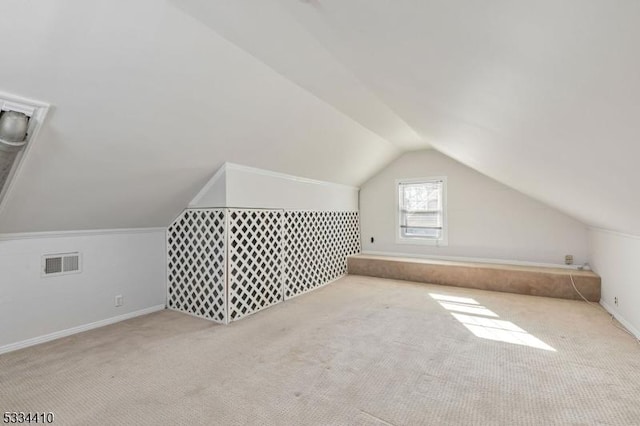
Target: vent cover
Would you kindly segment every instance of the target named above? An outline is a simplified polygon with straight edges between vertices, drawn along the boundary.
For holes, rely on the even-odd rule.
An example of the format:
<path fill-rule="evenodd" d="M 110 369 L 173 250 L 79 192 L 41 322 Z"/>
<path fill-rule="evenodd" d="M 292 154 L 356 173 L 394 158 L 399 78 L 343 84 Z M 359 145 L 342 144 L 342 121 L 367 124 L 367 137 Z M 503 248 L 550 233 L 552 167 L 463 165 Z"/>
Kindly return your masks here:
<path fill-rule="evenodd" d="M 76 273 L 81 272 L 80 257 L 80 253 L 76 252 L 75 253 L 53 254 L 43 255 L 42 260 L 42 276 L 51 276 Z"/>

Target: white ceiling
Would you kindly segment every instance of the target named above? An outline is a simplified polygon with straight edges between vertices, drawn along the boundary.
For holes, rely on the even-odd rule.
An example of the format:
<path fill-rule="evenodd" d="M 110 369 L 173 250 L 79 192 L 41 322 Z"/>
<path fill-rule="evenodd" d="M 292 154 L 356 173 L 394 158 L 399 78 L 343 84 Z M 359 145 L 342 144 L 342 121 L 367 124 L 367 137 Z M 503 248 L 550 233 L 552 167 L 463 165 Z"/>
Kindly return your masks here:
<path fill-rule="evenodd" d="M 16 182 L 0 218 L 0 232 L 167 226 L 222 164 L 227 161 L 318 179 L 356 185 L 401 153 L 398 146 L 296 84 L 169 3 L 155 0 L 115 1 L 66 0 L 61 2 L 12 0 L 3 3 L 0 24 L 2 40 L 0 91 L 50 102 L 54 107 Z M 390 116 L 390 123 L 380 127 L 393 135 L 393 114 L 381 107 L 383 112 L 374 111 L 372 118 Z"/>
<path fill-rule="evenodd" d="M 312 3 L 280 0 L 304 27 L 383 101 L 438 150 L 492 177 L 594 226 L 640 235 L 640 169 L 637 165 L 640 148 L 640 2 L 632 0 L 609 1 L 581 0 L 519 2 L 490 0 L 481 1 L 469 0 L 444 1 L 426 0 L 390 2 L 386 0 L 319 0 Z"/>
<path fill-rule="evenodd" d="M 1 38 L 21 41 L 3 44 L 0 91 L 50 101 L 55 107 L 0 217 L 0 232 L 166 225 L 225 160 L 307 177 L 358 185 L 403 151 L 432 146 L 459 161 L 595 226 L 640 235 L 640 199 L 637 195 L 640 119 L 640 4 L 634 0 L 577 0 L 528 2 L 459 0 L 455 1 L 321 0 L 180 0 L 80 1 L 4 1 L 0 22 Z"/>
<path fill-rule="evenodd" d="M 276 1 L 219 1 L 197 0 L 172 0 L 175 5 L 201 22 L 223 37 L 257 58 L 291 81 L 307 90 L 403 150 L 413 150 L 428 147 L 427 143 L 400 117 L 384 103 L 325 48 Z"/>

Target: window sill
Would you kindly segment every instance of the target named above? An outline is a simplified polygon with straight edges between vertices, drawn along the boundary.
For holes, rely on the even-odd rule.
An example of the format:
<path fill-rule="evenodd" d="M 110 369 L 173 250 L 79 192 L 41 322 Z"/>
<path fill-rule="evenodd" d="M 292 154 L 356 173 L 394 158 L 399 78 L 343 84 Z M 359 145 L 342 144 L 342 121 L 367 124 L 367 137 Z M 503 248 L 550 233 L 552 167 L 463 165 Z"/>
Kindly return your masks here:
<path fill-rule="evenodd" d="M 396 237 L 396 244 L 413 245 L 424 245 L 438 247 L 444 247 L 448 246 L 448 242 L 447 238 L 440 239 L 438 240 L 434 239 L 420 238 L 408 238 Z"/>

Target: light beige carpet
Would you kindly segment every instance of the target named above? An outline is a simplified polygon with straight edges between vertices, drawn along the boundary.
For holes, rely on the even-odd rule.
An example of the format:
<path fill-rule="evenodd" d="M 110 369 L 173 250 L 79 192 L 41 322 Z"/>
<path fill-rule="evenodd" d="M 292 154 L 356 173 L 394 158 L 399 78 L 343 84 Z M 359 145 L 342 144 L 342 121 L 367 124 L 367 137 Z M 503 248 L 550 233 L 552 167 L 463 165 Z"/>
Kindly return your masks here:
<path fill-rule="evenodd" d="M 580 302 L 349 276 L 324 288 L 266 310 L 226 327 L 168 310 L 5 355 L 0 356 L 0 411 L 54 411 L 57 424 L 90 425 L 184 424 L 231 425 L 426 425 L 467 424 L 471 425 L 640 424 L 640 347 L 633 338 L 614 327 L 605 312 Z"/>

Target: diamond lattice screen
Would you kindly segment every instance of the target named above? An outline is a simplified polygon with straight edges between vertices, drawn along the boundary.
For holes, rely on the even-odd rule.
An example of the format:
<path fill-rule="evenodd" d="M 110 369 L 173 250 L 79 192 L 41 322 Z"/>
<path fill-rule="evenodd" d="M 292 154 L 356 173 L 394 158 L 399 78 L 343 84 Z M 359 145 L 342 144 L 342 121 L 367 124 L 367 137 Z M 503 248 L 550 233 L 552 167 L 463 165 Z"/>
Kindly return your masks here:
<path fill-rule="evenodd" d="M 279 302 L 283 300 L 282 275 L 283 230 L 282 223 L 283 210 L 257 210 L 229 209 L 228 260 L 228 307 L 229 321 L 233 321 Z"/>
<path fill-rule="evenodd" d="M 314 289 L 338 278 L 346 273 L 346 256 L 360 252 L 359 221 L 357 212 L 292 211 L 247 209 L 188 209 L 168 228 L 168 307 L 222 323 L 233 321 L 284 300 Z"/>
<path fill-rule="evenodd" d="M 359 216 L 357 212 L 303 211 L 284 211 L 284 237 L 285 241 L 284 264 L 284 290 L 285 298 L 290 298 L 325 284 L 338 278 L 347 272 L 346 257 L 360 252 Z"/>
<path fill-rule="evenodd" d="M 168 257 L 168 307 L 218 322 L 226 323 L 226 282 L 225 211 L 221 209 L 189 209 L 177 218 L 169 228 L 167 237 Z"/>

